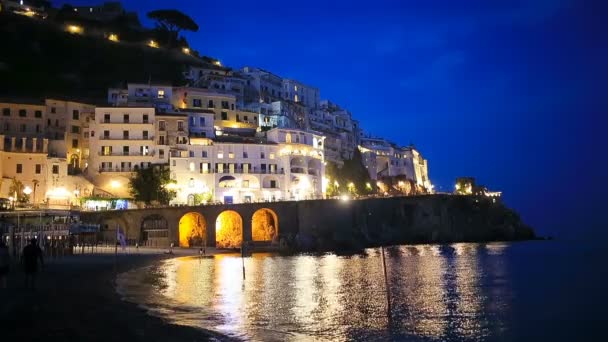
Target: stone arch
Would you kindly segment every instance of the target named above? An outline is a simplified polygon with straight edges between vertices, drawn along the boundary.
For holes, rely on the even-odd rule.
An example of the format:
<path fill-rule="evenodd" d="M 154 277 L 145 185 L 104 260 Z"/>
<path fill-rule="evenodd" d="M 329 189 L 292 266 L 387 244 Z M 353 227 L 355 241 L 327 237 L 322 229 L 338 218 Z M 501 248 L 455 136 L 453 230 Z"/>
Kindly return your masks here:
<path fill-rule="evenodd" d="M 216 222 L 216 248 L 236 248 L 242 246 L 243 236 L 243 221 L 241 216 L 236 211 L 230 210 L 225 210 L 218 215 Z"/>
<path fill-rule="evenodd" d="M 277 238 L 278 234 L 279 223 L 277 214 L 273 210 L 266 208 L 261 208 L 255 212 L 252 216 L 252 241 L 273 241 Z"/>
<path fill-rule="evenodd" d="M 156 214 L 144 217 L 142 220 L 140 230 L 141 228 L 140 241 L 141 245 L 146 246 L 165 246 L 168 242 L 168 225 L 167 221 L 163 216 Z"/>
<path fill-rule="evenodd" d="M 290 161 L 290 168 L 292 173 L 306 173 L 306 166 L 307 168 L 306 162 L 303 157 L 292 157 Z"/>
<path fill-rule="evenodd" d="M 202 214 L 194 212 L 188 212 L 180 218 L 178 231 L 179 237 L 179 247 L 189 247 L 202 246 L 206 245 L 207 237 L 206 220 Z"/>
<path fill-rule="evenodd" d="M 311 158 L 308 162 L 308 174 L 311 175 L 318 176 L 321 174 L 322 164 L 320 160 L 315 158 Z"/>

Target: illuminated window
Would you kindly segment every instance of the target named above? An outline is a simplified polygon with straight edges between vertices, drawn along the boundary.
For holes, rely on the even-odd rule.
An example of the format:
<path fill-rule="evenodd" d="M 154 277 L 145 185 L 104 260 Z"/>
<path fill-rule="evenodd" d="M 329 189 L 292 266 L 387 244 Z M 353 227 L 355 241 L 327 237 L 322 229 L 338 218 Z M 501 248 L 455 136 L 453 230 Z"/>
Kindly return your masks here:
<path fill-rule="evenodd" d="M 159 99 L 163 99 L 165 96 L 165 91 L 163 89 L 159 89 L 157 95 L 157 96 Z"/>
<path fill-rule="evenodd" d="M 223 152 L 218 152 L 217 157 L 219 158 L 217 159 L 222 159 L 223 157 Z"/>
<path fill-rule="evenodd" d="M 189 165 L 189 170 L 193 172 L 195 171 L 195 164 L 194 162 L 190 162 Z M 193 180 L 191 177 L 191 181 L 193 182 Z"/>
<path fill-rule="evenodd" d="M 228 154 L 228 158 L 233 159 L 234 157 L 234 153 L 233 152 L 229 152 Z"/>
<path fill-rule="evenodd" d="M 245 188 L 249 188 L 249 180 L 243 180 L 242 183 L 242 187 Z"/>
<path fill-rule="evenodd" d="M 275 159 L 275 154 L 274 153 L 270 153 L 269 155 L 269 159 Z"/>
<path fill-rule="evenodd" d="M 297 102 L 299 101 L 297 93 L 295 96 L 294 94 L 294 101 Z"/>

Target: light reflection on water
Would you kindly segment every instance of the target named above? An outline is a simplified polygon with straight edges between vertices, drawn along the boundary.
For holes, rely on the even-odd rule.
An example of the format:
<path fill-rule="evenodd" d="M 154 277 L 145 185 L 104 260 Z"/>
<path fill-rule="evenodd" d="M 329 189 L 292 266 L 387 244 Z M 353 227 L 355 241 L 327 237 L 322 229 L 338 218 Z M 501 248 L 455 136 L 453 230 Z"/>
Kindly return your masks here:
<path fill-rule="evenodd" d="M 328 255 L 316 256 L 305 255 L 284 257 L 268 254 L 256 254 L 245 259 L 246 280 L 242 280 L 242 261 L 238 255 L 220 255 L 210 258 L 180 258 L 164 261 L 158 270 L 165 286 L 152 289 L 142 287 L 142 278 L 149 270 L 134 271 L 122 276 L 121 283 L 127 298 L 145 305 L 153 313 L 175 323 L 201 327 L 244 339 L 285 341 L 324 340 L 398 340 L 402 339 L 432 341 L 459 340 L 483 340 L 502 335 L 505 328 L 505 317 L 509 310 L 509 280 L 504 254 L 509 244 L 454 244 L 441 246 L 437 245 L 398 246 L 385 249 L 389 281 L 391 289 L 392 319 L 387 318 L 382 266 L 379 249 L 367 249 L 363 255 L 345 256 Z"/>

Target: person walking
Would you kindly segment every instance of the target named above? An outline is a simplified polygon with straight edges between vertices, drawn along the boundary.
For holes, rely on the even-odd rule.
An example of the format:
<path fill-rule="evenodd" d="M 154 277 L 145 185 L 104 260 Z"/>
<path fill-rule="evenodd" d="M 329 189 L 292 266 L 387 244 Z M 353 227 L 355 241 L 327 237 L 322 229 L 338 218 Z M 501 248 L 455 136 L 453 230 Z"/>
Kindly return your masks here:
<path fill-rule="evenodd" d="M 35 287 L 37 271 L 38 271 L 38 261 L 40 261 L 41 266 L 44 266 L 43 254 L 41 249 L 39 247 L 35 238 L 33 238 L 27 246 L 23 248 L 22 255 L 22 264 L 24 268 L 25 276 L 25 287 L 34 289 Z"/>
<path fill-rule="evenodd" d="M 9 271 L 10 261 L 10 256 L 8 248 L 5 243 L 1 238 L 0 241 L 0 289 L 7 289 L 7 279 Z"/>

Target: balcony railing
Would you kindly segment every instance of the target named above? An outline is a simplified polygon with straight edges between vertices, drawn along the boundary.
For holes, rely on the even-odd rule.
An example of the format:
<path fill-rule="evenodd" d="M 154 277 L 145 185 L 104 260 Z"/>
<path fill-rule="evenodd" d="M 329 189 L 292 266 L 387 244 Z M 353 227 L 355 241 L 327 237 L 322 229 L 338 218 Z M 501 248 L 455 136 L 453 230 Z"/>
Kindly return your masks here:
<path fill-rule="evenodd" d="M 100 156 L 154 156 L 155 152 L 153 151 L 145 153 L 132 151 L 127 153 L 121 151 L 119 152 L 114 152 L 110 153 L 98 152 L 99 157 Z"/>
<path fill-rule="evenodd" d="M 145 141 L 154 140 L 155 138 L 154 136 L 142 137 L 114 137 L 106 136 L 102 136 L 101 135 L 100 140 L 118 140 L 122 141 L 127 140 L 138 141 L 136 140 Z"/>
<path fill-rule="evenodd" d="M 224 169 L 220 171 L 220 169 L 216 168 L 217 169 L 206 170 L 208 171 L 203 170 L 202 169 L 200 173 L 208 173 L 231 174 L 283 174 L 285 173 L 283 169 L 279 170 L 267 170 L 269 169 L 264 170 L 256 168 L 254 168 L 247 170 L 240 168 L 236 168 L 231 171 L 230 169 Z"/>

